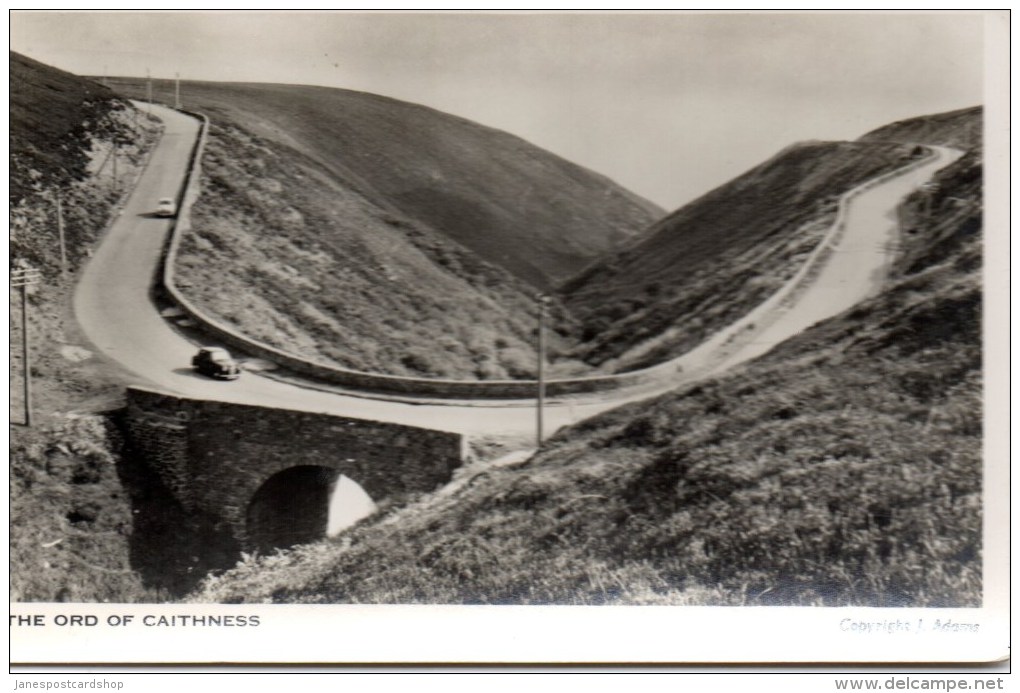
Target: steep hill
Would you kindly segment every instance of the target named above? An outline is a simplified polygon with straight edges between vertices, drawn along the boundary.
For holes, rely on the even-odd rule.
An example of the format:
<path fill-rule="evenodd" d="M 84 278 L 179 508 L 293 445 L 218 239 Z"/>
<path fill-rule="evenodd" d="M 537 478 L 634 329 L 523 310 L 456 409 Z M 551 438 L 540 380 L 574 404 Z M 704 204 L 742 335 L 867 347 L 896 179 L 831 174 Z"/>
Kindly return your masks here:
<path fill-rule="evenodd" d="M 687 205 L 655 224 L 648 234 L 616 256 L 608 256 L 562 286 L 562 298 L 583 325 L 583 343 L 575 351 L 577 357 L 593 365 L 619 371 L 648 366 L 682 354 L 766 299 L 797 271 L 799 264 L 815 247 L 834 217 L 838 197 L 862 181 L 903 165 L 924 152 L 916 147 L 885 142 L 808 142 L 789 147 L 761 165 Z M 649 343 L 669 328 L 672 336 Z"/>
<path fill-rule="evenodd" d="M 626 191 L 604 177 L 570 163 L 506 133 L 418 105 L 370 94 L 337 89 L 290 85 L 185 82 L 181 85 L 184 104 L 217 120 L 232 123 L 263 140 L 291 148 L 319 166 L 340 185 L 385 210 L 435 230 L 535 286 L 547 287 L 564 279 L 648 226 L 663 213 L 657 206 Z M 113 80 L 114 87 L 138 97 L 145 92 L 138 81 Z M 170 83 L 156 82 L 155 98 L 173 103 Z"/>
<path fill-rule="evenodd" d="M 10 196 L 12 203 L 18 202 L 38 188 L 65 184 L 83 177 L 88 161 L 88 153 L 93 136 L 111 133 L 109 116 L 125 107 L 124 102 L 108 89 L 97 83 L 45 65 L 14 52 L 9 52 L 11 175 Z"/>
<path fill-rule="evenodd" d="M 46 65 L 11 51 L 9 57 L 10 97 L 10 117 L 9 134 L 10 152 L 9 193 L 11 205 L 11 256 L 40 266 L 60 256 L 51 252 L 55 218 L 48 221 L 36 217 L 42 214 L 53 215 L 55 193 L 65 194 L 66 248 L 73 264 L 80 261 L 84 247 L 93 241 L 113 200 L 127 182 L 125 174 L 115 190 L 111 174 L 110 154 L 114 145 L 119 146 L 118 162 L 124 175 L 141 157 L 136 136 L 148 126 L 137 122 L 125 101 L 103 85 Z M 103 177 L 104 188 L 81 194 L 84 185 Z"/>
<path fill-rule="evenodd" d="M 818 325 L 731 374 L 615 410 L 558 433 L 537 455 L 523 463 L 470 468 L 459 486 L 391 514 L 369 519 L 343 536 L 260 559 L 251 558 L 224 575 L 209 578 L 197 599 L 230 602 L 487 603 L 605 604 L 610 603 L 909 606 L 976 606 L 982 601 L 981 539 L 981 151 L 979 145 L 937 176 L 945 196 L 931 202 L 919 191 L 901 209 L 904 251 L 886 291 L 843 314 Z M 915 137 L 925 136 L 921 119 Z"/>
<path fill-rule="evenodd" d="M 41 270 L 42 281 L 28 293 L 28 326 L 32 361 L 33 427 L 23 427 L 21 305 L 17 291 L 10 293 L 11 398 L 10 455 L 10 601 L 155 601 L 161 594 L 147 589 L 131 566 L 132 508 L 118 473 L 122 461 L 120 436 L 105 416 L 66 416 L 69 410 L 103 410 L 114 406 L 124 386 L 116 369 L 91 354 L 68 311 L 74 272 L 82 265 L 159 134 L 159 128 L 104 86 L 11 52 L 10 57 L 10 252 L 13 263 L 27 262 Z M 68 277 L 62 277 L 55 202 L 59 194 L 64 218 Z"/>
<path fill-rule="evenodd" d="M 577 268 L 651 221 L 655 208 L 612 184 L 509 135 L 419 106 L 365 94 L 307 87 L 189 83 L 182 86 L 190 106 L 211 116 L 209 139 L 202 171 L 202 193 L 193 213 L 194 231 L 184 238 L 178 269 L 179 285 L 206 311 L 252 337 L 315 360 L 377 373 L 464 379 L 533 378 L 537 359 L 534 347 L 535 289 Z M 561 306 L 554 306 L 556 331 L 550 349 L 552 376 L 583 373 L 588 367 L 561 354 L 569 349 L 575 324 Z M 115 79 L 116 88 L 137 96 L 139 83 Z"/>
<path fill-rule="evenodd" d="M 429 227 L 381 208 L 336 180 L 328 170 L 290 148 L 257 137 L 233 123 L 213 120 L 203 164 L 202 193 L 193 211 L 193 230 L 184 237 L 178 264 L 178 285 L 205 310 L 249 335 L 294 353 L 355 369 L 400 375 L 486 379 L 524 377 L 532 374 L 536 361 L 530 334 L 536 322 L 533 292 L 520 280 Z"/>

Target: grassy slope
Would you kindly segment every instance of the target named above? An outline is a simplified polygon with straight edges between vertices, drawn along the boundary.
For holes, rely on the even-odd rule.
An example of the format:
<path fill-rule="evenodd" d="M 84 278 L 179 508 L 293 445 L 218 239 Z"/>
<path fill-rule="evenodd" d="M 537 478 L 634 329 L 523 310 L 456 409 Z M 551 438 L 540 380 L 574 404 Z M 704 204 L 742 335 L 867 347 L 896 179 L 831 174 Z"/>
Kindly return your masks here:
<path fill-rule="evenodd" d="M 115 406 L 122 386 L 116 369 L 88 352 L 68 310 L 73 279 L 59 280 L 60 255 L 56 237 L 52 191 L 59 191 L 63 201 L 69 270 L 81 267 L 110 215 L 158 133 L 156 125 L 134 117 L 129 106 L 101 85 L 10 53 L 11 105 L 10 144 L 11 260 L 25 260 L 42 270 L 44 281 L 29 294 L 34 426 L 10 425 L 11 497 L 10 501 L 11 601 L 130 601 L 158 599 L 161 594 L 144 587 L 131 565 L 132 508 L 119 476 L 121 440 L 103 415 L 71 419 L 62 413 L 72 409 L 101 410 Z M 10 297 L 11 383 L 11 421 L 22 422 L 21 302 L 13 290 Z M 108 154 L 114 141 L 119 144 L 118 179 L 114 182 Z"/>
<path fill-rule="evenodd" d="M 336 541 L 325 541 L 246 563 L 208 582 L 197 598 L 216 601 L 299 602 L 798 604 L 901 606 L 971 606 L 981 603 L 981 198 L 980 147 L 938 176 L 947 197 L 928 214 L 915 195 L 904 207 L 904 252 L 896 275 L 884 293 L 808 331 L 734 373 L 656 399 L 621 408 L 558 433 L 542 452 L 522 465 L 484 469 L 450 496 L 425 499 L 390 523 L 383 517 L 365 522 Z M 938 145 L 944 138 L 923 130 Z"/>
<path fill-rule="evenodd" d="M 47 66 L 14 52 L 9 53 L 10 94 L 11 170 L 10 196 L 12 203 L 34 194 L 39 187 L 61 186 L 83 177 L 88 163 L 87 150 L 91 139 L 98 133 L 109 134 L 109 114 L 125 106 L 108 89 L 98 84 Z"/>
<path fill-rule="evenodd" d="M 548 286 L 568 277 L 589 262 L 639 232 L 661 215 L 661 210 L 600 176 L 563 160 L 506 133 L 417 105 L 365 93 L 308 86 L 187 82 L 182 85 L 185 104 L 210 116 L 236 125 L 269 142 L 285 145 L 320 165 L 339 184 L 384 209 L 428 226 L 536 286 Z M 126 93 L 141 94 L 142 84 L 122 79 L 114 83 Z M 172 101 L 169 84 L 160 82 L 155 87 L 156 98 Z"/>
<path fill-rule="evenodd" d="M 912 147 L 886 143 L 814 142 L 792 146 L 766 162 L 678 210 L 655 225 L 646 237 L 615 257 L 597 263 L 562 287 L 563 299 L 583 325 L 583 343 L 574 352 L 586 362 L 613 370 L 627 370 L 651 365 L 681 355 L 764 300 L 796 272 L 799 262 L 813 250 L 833 218 L 838 197 L 856 184 L 905 163 L 918 154 Z M 629 350 L 659 336 L 669 328 L 673 336 L 659 339 L 655 347 L 628 354 Z"/>
<path fill-rule="evenodd" d="M 212 122 L 203 167 L 202 194 L 193 210 L 193 232 L 185 236 L 178 265 L 180 286 L 203 307 L 247 334 L 291 352 L 361 370 L 411 376 L 494 379 L 531 376 L 536 361 L 531 334 L 535 324 L 533 291 L 509 272 L 491 264 L 427 226 L 381 208 L 337 180 L 317 162 L 220 119 Z"/>
<path fill-rule="evenodd" d="M 64 198 L 67 252 L 72 266 L 80 263 L 128 178 L 123 174 L 116 189 L 112 184 L 109 164 L 98 170 L 107 159 L 112 142 L 121 145 L 119 162 L 125 173 L 130 173 L 130 161 L 136 162 L 142 158 L 135 143 L 139 129 L 128 112 L 128 105 L 111 91 L 101 85 L 44 65 L 19 54 L 10 52 L 10 151 L 11 257 L 29 261 L 34 266 L 52 270 L 59 267 L 59 254 L 53 253 L 54 218 L 52 195 L 59 192 Z M 85 195 L 81 192 L 86 184 L 92 184 Z"/>

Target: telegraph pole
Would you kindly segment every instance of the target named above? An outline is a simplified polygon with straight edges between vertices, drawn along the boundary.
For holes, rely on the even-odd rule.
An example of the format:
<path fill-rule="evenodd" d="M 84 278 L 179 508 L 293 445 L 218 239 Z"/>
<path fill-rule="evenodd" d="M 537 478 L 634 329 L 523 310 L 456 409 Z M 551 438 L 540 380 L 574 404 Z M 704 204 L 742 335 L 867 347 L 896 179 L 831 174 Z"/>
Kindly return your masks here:
<path fill-rule="evenodd" d="M 939 184 L 934 181 L 930 181 L 923 184 L 921 188 L 924 194 L 923 199 L 923 213 L 926 222 L 931 218 L 933 203 L 933 198 L 940 188 Z"/>
<path fill-rule="evenodd" d="M 539 308 L 538 317 L 537 346 L 538 357 L 537 370 L 537 399 L 536 418 L 537 429 L 536 434 L 537 448 L 541 448 L 543 437 L 543 421 L 545 393 L 545 341 L 544 326 L 546 311 L 550 298 L 546 295 L 541 293 L 538 297 Z"/>
<path fill-rule="evenodd" d="M 179 110 L 181 106 L 180 101 L 180 86 L 179 73 L 175 73 L 175 109 Z"/>
<path fill-rule="evenodd" d="M 147 112 L 151 114 L 152 96 L 152 86 L 150 72 L 147 67 L 146 74 L 146 83 L 147 105 Z"/>
<path fill-rule="evenodd" d="M 66 274 L 67 270 L 67 261 L 64 223 L 62 211 L 62 205 L 59 191 L 55 191 L 54 194 L 57 220 L 61 262 L 61 270 L 62 274 Z"/>
<path fill-rule="evenodd" d="M 40 270 L 32 268 L 22 261 L 22 266 L 12 271 L 11 280 L 11 286 L 21 290 L 21 317 L 22 339 L 23 369 L 24 420 L 25 426 L 31 426 L 32 419 L 30 359 L 27 313 L 28 315 L 28 287 L 40 281 Z"/>

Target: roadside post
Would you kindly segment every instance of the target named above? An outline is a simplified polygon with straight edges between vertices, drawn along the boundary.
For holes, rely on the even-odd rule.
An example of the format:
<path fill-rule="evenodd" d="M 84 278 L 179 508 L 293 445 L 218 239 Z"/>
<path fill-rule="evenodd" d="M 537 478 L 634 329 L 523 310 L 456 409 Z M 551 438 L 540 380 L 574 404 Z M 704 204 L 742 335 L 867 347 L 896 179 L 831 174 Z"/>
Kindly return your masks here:
<path fill-rule="evenodd" d="M 939 191 L 940 187 L 938 183 L 934 181 L 929 181 L 922 184 L 920 187 L 923 194 L 923 209 L 922 213 L 926 221 L 931 219 L 933 204 L 933 200 L 935 196 Z"/>
<path fill-rule="evenodd" d="M 23 365 L 24 409 L 24 426 L 31 426 L 32 411 L 31 396 L 31 370 L 30 358 L 27 315 L 28 311 L 28 302 L 27 298 L 29 286 L 39 283 L 41 276 L 40 270 L 30 267 L 26 262 L 21 261 L 20 266 L 12 270 L 11 277 L 11 288 L 21 288 L 21 320 Z"/>
<path fill-rule="evenodd" d="M 539 306 L 538 317 L 537 344 L 537 403 L 536 412 L 537 420 L 536 447 L 540 448 L 543 440 L 543 414 L 545 395 L 545 344 L 544 325 L 547 307 L 550 300 L 548 295 L 540 294 L 537 298 Z"/>
<path fill-rule="evenodd" d="M 58 191 L 54 191 L 53 195 L 55 203 L 55 207 L 58 230 L 61 264 L 61 274 L 64 275 L 67 271 L 67 261 L 64 223 L 60 193 Z"/>

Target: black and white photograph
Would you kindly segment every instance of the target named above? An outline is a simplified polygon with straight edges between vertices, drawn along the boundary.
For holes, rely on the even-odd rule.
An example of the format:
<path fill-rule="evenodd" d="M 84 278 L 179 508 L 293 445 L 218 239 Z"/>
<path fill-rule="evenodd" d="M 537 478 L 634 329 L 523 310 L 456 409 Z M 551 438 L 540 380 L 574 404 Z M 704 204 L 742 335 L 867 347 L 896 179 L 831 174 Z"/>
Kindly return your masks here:
<path fill-rule="evenodd" d="M 988 661 L 1008 655 L 1008 460 L 1005 417 L 1008 265 L 1006 11 L 627 12 L 509 11 L 17 11 L 9 13 L 10 637 L 13 663 L 397 662 Z M 677 629 L 687 642 L 649 646 L 656 628 Z"/>

